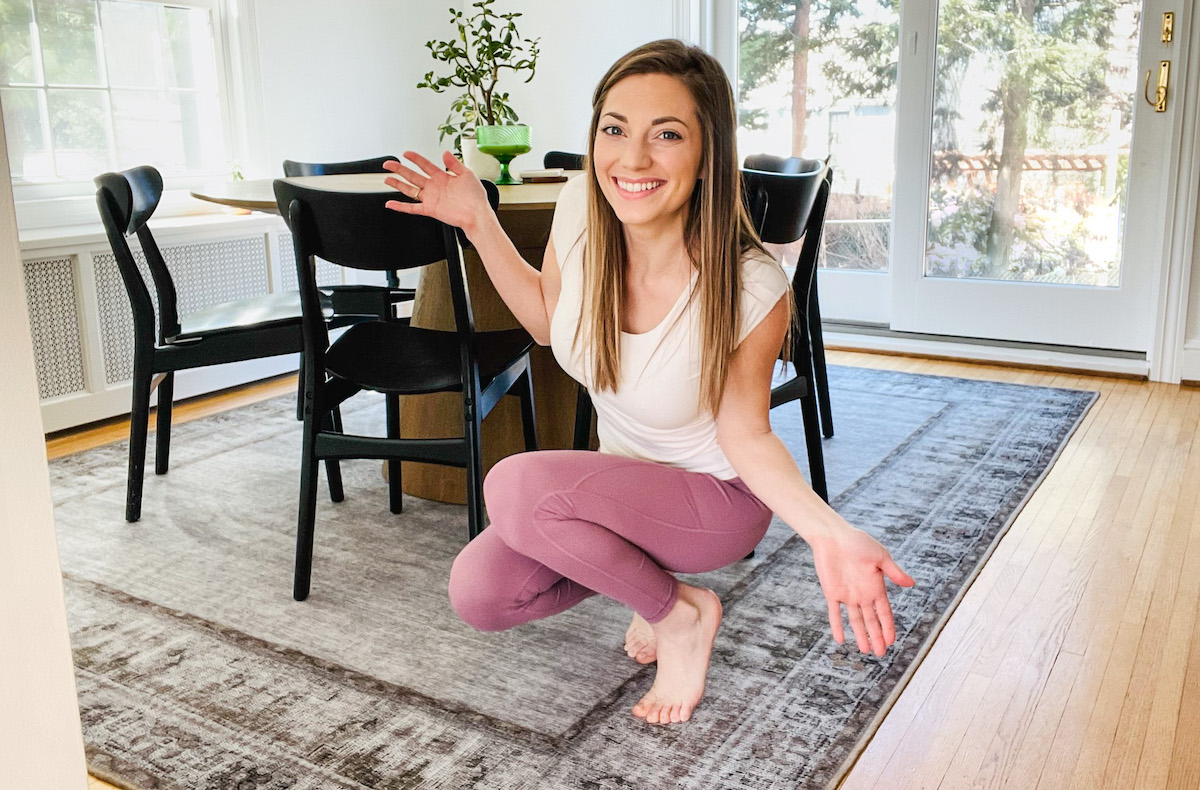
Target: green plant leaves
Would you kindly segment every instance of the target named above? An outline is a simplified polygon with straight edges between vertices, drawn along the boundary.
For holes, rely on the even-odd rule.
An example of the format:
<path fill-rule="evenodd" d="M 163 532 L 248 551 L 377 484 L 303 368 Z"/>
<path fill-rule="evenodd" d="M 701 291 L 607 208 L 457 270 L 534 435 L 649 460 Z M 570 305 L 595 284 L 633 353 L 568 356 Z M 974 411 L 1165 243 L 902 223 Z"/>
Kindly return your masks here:
<path fill-rule="evenodd" d="M 517 122 L 519 116 L 509 103 L 509 94 L 496 89 L 501 70 L 506 69 L 517 75 L 528 73 L 523 82 L 529 83 L 535 75 L 540 39 L 522 39 L 515 21 L 522 14 L 518 12 L 495 13 L 492 8 L 496 0 L 480 0 L 470 5 L 478 11 L 473 16 L 453 8 L 449 9 L 451 24 L 457 28 L 458 38 L 452 41 L 428 41 L 426 45 L 434 59 L 445 63 L 452 71 L 451 75 L 438 77 L 431 71 L 416 85 L 442 94 L 451 86 L 466 88 L 465 92 L 451 102 L 451 114 L 439 128 L 439 142 L 452 136 L 456 151 L 460 149 L 462 133 L 481 123 L 502 124 Z"/>

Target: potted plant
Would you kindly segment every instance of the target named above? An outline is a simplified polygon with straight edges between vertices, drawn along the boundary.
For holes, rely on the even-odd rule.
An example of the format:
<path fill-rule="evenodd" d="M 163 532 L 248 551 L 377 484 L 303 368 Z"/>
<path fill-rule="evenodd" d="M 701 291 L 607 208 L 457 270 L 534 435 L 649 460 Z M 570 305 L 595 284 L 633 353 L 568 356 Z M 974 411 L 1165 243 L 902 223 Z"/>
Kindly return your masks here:
<path fill-rule="evenodd" d="M 438 77 L 431 70 L 417 86 L 442 93 L 454 87 L 466 90 L 451 103 L 451 112 L 439 128 L 439 143 L 451 136 L 455 150 L 481 177 L 492 176 L 479 171 L 477 162 L 471 162 L 476 138 L 483 127 L 517 127 L 499 131 L 484 131 L 484 137 L 508 150 L 495 152 L 503 159 L 510 159 L 518 153 L 529 150 L 529 127 L 516 124 L 519 117 L 509 102 L 509 94 L 498 89 L 501 71 L 507 69 L 515 75 L 528 74 L 524 81 L 529 82 L 534 77 L 540 39 L 522 39 L 515 20 L 522 15 L 517 12 L 496 14 L 491 7 L 496 0 L 480 0 L 470 6 L 478 11 L 472 15 L 450 8 L 451 22 L 458 30 L 458 38 L 448 41 L 431 40 L 425 44 L 435 59 L 446 63 L 452 70 L 451 75 Z"/>

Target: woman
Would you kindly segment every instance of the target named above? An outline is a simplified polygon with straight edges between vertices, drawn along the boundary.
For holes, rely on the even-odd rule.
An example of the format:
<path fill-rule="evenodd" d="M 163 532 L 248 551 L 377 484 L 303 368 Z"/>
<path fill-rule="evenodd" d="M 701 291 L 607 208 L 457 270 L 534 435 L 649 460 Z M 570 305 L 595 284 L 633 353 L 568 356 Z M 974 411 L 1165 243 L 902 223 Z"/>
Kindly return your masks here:
<path fill-rule="evenodd" d="M 677 581 L 673 574 L 713 570 L 744 557 L 763 536 L 773 511 L 811 545 L 835 640 L 844 641 L 841 608 L 844 604 L 859 650 L 882 655 L 896 637 L 883 577 L 907 587 L 914 584 L 877 541 L 841 520 L 809 487 L 768 421 L 771 376 L 792 317 L 789 282 L 779 264 L 763 252 L 742 206 L 734 139 L 735 111 L 731 89 L 718 62 L 699 49 L 668 39 L 643 46 L 618 60 L 594 92 L 588 173 L 563 187 L 541 271 L 523 261 L 490 209 L 478 179 L 447 151 L 443 169 L 413 152 L 404 155 L 419 171 L 392 161 L 389 185 L 418 202 L 389 201 L 393 210 L 432 217 L 461 228 L 473 243 L 501 297 L 538 343 L 551 346 L 560 366 L 590 390 L 598 417 L 601 452 L 543 451 L 510 456 L 491 469 L 483 488 L 491 525 L 456 558 L 450 580 L 450 599 L 464 621 L 481 630 L 501 630 L 562 611 L 598 592 L 634 609 L 625 650 L 639 662 L 658 661 L 653 687 L 633 708 L 634 715 L 655 724 L 688 721 L 703 693 L 711 651 L 721 618 L 721 604 L 714 592 Z"/>

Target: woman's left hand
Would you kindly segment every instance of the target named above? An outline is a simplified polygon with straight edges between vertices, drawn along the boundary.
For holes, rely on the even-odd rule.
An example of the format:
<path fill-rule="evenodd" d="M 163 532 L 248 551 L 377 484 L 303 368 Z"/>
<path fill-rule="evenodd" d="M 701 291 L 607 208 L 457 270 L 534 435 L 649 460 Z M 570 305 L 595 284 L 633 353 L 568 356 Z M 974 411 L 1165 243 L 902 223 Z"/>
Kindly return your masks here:
<path fill-rule="evenodd" d="M 863 653 L 872 651 L 878 656 L 883 656 L 886 650 L 895 640 L 894 620 L 887 594 L 884 577 L 903 587 L 911 587 L 916 582 L 894 562 L 886 549 L 867 533 L 851 527 L 825 539 L 813 543 L 814 563 L 828 606 L 829 621 L 834 638 L 841 645 L 844 641 L 841 605 L 845 605 L 858 649 Z"/>

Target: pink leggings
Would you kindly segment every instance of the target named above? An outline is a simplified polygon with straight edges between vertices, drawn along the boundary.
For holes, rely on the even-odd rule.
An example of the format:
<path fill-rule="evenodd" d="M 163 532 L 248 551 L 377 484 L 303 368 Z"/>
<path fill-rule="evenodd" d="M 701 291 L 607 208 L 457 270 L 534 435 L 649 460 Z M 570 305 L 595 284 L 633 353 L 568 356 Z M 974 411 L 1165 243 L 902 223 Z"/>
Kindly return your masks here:
<path fill-rule="evenodd" d="M 723 481 L 707 474 L 690 472 L 647 461 L 589 451 L 537 451 L 508 456 L 491 469 L 483 487 L 491 525 L 461 551 L 452 567 L 449 589 L 451 603 L 464 621 L 478 630 L 498 631 L 561 612 L 597 592 L 623 603 L 653 624 L 665 617 L 677 599 L 677 584 L 672 572 L 695 573 L 718 569 L 747 555 L 764 535 L 772 514 L 739 479 Z"/>

